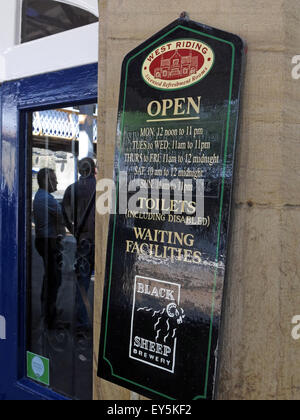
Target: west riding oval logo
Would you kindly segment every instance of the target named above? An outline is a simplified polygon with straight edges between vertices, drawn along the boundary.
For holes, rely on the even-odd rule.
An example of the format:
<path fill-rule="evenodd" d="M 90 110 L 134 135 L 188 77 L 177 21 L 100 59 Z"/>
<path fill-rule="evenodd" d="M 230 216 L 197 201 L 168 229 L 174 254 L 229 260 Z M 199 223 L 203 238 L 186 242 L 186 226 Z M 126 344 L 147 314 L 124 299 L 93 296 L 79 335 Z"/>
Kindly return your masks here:
<path fill-rule="evenodd" d="M 199 82 L 210 72 L 214 64 L 215 55 L 211 47 L 201 41 L 190 39 L 182 39 L 165 43 L 154 50 L 146 57 L 142 67 L 142 76 L 145 82 L 152 87 L 162 90 L 176 90 L 185 88 Z"/>

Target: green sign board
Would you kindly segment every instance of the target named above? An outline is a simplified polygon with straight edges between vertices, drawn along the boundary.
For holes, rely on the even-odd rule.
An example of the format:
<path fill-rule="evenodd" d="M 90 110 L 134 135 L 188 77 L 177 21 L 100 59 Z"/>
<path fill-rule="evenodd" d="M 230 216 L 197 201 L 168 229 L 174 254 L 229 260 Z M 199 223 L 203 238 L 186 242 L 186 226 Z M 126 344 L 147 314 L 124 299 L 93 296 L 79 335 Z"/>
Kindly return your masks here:
<path fill-rule="evenodd" d="M 41 383 L 48 386 L 50 385 L 50 378 L 49 359 L 40 356 L 30 352 L 27 352 L 27 374 L 28 378 L 32 379 Z"/>
<path fill-rule="evenodd" d="M 152 398 L 187 400 L 210 399 L 215 397 L 217 388 L 219 345 L 227 259 L 234 166 L 245 52 L 244 42 L 237 36 L 186 19 L 180 18 L 127 54 L 122 67 L 116 143 L 115 174 L 117 211 L 111 215 L 108 242 L 99 364 L 98 374 L 102 378 Z M 129 204 L 138 197 L 139 203 L 134 210 L 122 208 L 125 190 Z M 201 201 L 202 196 L 203 212 L 196 214 Z"/>

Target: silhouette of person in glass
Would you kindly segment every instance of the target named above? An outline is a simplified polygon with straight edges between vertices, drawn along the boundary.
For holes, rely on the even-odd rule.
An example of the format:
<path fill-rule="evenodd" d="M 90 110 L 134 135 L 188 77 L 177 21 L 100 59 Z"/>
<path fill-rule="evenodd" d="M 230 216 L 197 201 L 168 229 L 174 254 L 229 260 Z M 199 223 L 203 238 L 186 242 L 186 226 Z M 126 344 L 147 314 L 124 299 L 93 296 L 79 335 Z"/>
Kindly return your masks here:
<path fill-rule="evenodd" d="M 77 245 L 75 269 L 77 278 L 76 297 L 75 303 L 76 307 L 77 327 L 78 332 L 83 331 L 85 332 L 91 330 L 92 320 L 92 310 L 88 298 L 88 292 L 94 267 L 95 247 L 95 207 L 96 185 L 96 166 L 94 160 L 87 157 L 78 162 L 78 167 L 80 178 L 78 181 L 68 187 L 65 192 L 62 204 L 66 227 L 73 234 L 77 241 Z"/>
<path fill-rule="evenodd" d="M 51 194 L 57 190 L 58 183 L 54 169 L 44 168 L 38 172 L 37 178 L 39 189 L 35 196 L 33 204 L 33 211 L 36 235 L 35 244 L 37 250 L 39 254 L 43 259 L 45 272 L 44 277 L 41 300 L 42 304 L 42 315 L 44 318 L 46 328 L 51 329 L 56 328 L 57 316 L 57 300 L 58 292 L 62 282 L 61 270 L 59 264 L 60 250 L 61 242 L 65 234 L 64 222 L 61 205 Z"/>

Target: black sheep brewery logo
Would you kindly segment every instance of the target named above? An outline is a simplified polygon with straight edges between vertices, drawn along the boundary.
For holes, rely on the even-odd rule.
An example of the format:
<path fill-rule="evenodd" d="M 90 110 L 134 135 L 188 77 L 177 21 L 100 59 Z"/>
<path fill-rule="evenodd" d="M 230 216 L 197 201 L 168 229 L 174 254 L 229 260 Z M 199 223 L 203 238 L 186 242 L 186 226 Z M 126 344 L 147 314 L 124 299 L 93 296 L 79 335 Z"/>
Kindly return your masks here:
<path fill-rule="evenodd" d="M 208 45 L 200 41 L 188 39 L 178 40 L 165 43 L 154 50 L 147 56 L 143 64 L 142 71 L 142 75 L 145 82 L 152 87 L 163 90 L 176 90 L 185 88 L 199 82 L 209 73 L 213 66 L 215 56 L 212 48 Z"/>
<path fill-rule="evenodd" d="M 176 363 L 176 354 L 177 340 L 179 329 L 183 327 L 185 316 L 184 312 L 180 305 L 180 294 L 181 286 L 178 284 L 140 276 L 135 277 L 134 295 L 131 328 L 131 334 L 129 354 L 130 358 L 154 367 L 173 373 L 175 373 Z"/>

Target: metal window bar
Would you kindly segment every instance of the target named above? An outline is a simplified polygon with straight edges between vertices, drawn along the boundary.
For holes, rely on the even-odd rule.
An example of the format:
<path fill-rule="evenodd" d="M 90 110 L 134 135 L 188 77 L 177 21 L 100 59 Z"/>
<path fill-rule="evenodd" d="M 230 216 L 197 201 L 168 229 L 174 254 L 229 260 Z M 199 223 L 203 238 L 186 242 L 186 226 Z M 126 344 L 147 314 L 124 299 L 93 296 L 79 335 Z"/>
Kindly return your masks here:
<path fill-rule="evenodd" d="M 33 135 L 39 137 L 49 137 L 67 140 L 79 140 L 79 113 L 75 111 L 62 109 L 57 109 L 55 110 L 39 111 L 33 113 Z M 97 117 L 93 115 L 93 142 L 96 143 L 97 141 Z"/>

